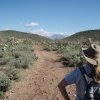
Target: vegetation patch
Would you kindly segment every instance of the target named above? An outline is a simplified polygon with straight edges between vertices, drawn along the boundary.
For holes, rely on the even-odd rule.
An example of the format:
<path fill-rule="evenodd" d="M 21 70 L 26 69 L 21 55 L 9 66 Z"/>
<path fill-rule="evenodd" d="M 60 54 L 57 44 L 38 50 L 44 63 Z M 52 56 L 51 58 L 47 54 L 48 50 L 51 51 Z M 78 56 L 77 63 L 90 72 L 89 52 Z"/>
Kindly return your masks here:
<path fill-rule="evenodd" d="M 7 76 L 8 76 L 10 80 L 16 80 L 20 79 L 20 70 L 12 67 L 8 68 L 5 72 Z"/>
<path fill-rule="evenodd" d="M 5 92 L 11 87 L 11 81 L 8 76 L 7 76 L 3 73 L 4 74 L 0 74 L 0 98 L 3 99 L 4 97 Z"/>
<path fill-rule="evenodd" d="M 33 42 L 28 39 L 19 39 L 13 37 L 9 38 L 3 39 L 3 41 L 0 47 L 0 68 L 1 72 L 5 73 L 1 75 L 0 76 L 0 98 L 3 98 L 4 97 L 4 93 L 8 90 L 11 85 L 11 80 L 19 80 L 20 78 L 20 70 L 23 69 L 29 68 L 33 66 L 33 65 L 36 61 L 38 58 L 35 53 L 34 51 L 35 51 L 33 47 Z"/>
<path fill-rule="evenodd" d="M 56 51 L 61 54 L 61 56 L 59 60 L 60 61 L 66 66 L 72 67 L 81 66 L 85 61 L 85 60 L 82 53 L 82 47 L 86 48 L 88 46 L 92 43 L 91 38 L 88 39 L 79 41 L 74 42 L 76 41 L 66 41 L 64 40 L 54 41 L 51 43 L 52 42 L 46 43 L 48 42 L 44 43 L 44 50 L 51 51 Z M 95 41 L 93 43 L 99 44 L 99 42 Z"/>

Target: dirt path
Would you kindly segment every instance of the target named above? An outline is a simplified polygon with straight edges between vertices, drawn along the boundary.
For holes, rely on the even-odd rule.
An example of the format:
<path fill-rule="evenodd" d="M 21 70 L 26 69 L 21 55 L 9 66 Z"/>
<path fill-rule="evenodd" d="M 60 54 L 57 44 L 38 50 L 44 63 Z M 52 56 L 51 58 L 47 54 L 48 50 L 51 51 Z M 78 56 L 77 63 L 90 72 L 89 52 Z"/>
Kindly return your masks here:
<path fill-rule="evenodd" d="M 36 48 L 36 54 L 37 54 L 39 58 L 37 62 L 36 63 L 33 68 L 25 70 L 21 72 L 22 76 L 23 76 L 20 82 L 13 82 L 13 85 L 11 90 L 10 90 L 6 93 L 6 97 L 5 100 L 63 100 L 63 99 L 57 87 L 58 84 L 61 79 L 68 73 L 73 69 L 71 68 L 64 68 L 62 64 L 59 62 L 56 61 L 60 58 L 56 52 L 47 52 L 42 49 L 43 48 L 37 47 Z M 68 88 L 69 92 L 72 91 L 70 95 L 71 95 L 71 100 L 74 100 L 74 95 L 75 91 L 74 86 L 71 86 L 71 88 L 69 86 Z M 70 90 L 69 89 L 70 88 Z"/>

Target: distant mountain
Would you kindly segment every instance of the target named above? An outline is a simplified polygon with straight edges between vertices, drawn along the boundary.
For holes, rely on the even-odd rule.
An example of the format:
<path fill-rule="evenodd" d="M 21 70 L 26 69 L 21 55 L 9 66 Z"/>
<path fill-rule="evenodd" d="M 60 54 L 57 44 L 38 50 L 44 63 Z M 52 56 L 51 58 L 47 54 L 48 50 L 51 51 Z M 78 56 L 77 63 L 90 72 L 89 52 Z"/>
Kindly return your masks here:
<path fill-rule="evenodd" d="M 63 39 L 63 40 L 74 41 L 85 39 L 92 38 L 90 39 L 100 41 L 100 30 L 99 29 L 97 30 L 89 30 L 76 33 L 70 36 Z"/>
<path fill-rule="evenodd" d="M 55 39 L 62 39 L 66 36 L 64 35 L 58 34 L 54 34 L 52 35 L 48 38 Z"/>
<path fill-rule="evenodd" d="M 0 37 L 11 37 L 22 38 L 26 38 L 24 39 L 29 38 L 33 40 L 39 41 L 46 40 L 51 40 L 49 38 L 45 37 L 35 34 L 27 33 L 28 32 L 23 32 L 12 30 L 9 30 L 5 31 L 0 31 Z"/>

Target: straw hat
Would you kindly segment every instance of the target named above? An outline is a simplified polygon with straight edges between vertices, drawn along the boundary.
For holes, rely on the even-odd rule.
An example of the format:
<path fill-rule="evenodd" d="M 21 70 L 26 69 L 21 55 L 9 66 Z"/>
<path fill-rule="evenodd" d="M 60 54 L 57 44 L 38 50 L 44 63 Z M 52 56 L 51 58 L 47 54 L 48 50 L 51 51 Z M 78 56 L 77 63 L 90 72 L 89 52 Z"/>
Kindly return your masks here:
<path fill-rule="evenodd" d="M 91 44 L 89 48 L 82 48 L 82 51 L 84 56 L 86 60 L 87 61 L 92 64 L 94 65 L 98 65 L 96 66 L 100 65 L 100 46 L 99 46 L 95 44 Z"/>

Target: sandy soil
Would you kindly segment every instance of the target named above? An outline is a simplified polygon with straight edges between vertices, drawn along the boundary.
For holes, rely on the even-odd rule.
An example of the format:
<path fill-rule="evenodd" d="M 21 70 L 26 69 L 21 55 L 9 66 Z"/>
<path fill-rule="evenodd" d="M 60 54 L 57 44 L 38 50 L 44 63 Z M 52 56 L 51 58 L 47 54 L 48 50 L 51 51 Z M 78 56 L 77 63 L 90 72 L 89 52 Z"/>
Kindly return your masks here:
<path fill-rule="evenodd" d="M 38 60 L 31 69 L 28 69 L 21 71 L 21 76 L 23 76 L 21 80 L 22 81 L 17 82 L 13 82 L 12 88 L 7 92 L 4 100 L 64 100 L 59 91 L 58 86 L 57 88 L 58 83 L 62 80 L 64 76 L 68 74 L 69 72 L 73 70 L 73 68 L 65 67 L 60 63 L 62 62 L 58 62 L 59 56 L 56 52 L 48 52 L 43 50 L 42 47 L 36 47 L 36 53 L 39 58 Z M 73 85 L 68 87 L 67 88 L 67 89 L 71 98 L 71 100 L 74 100 L 75 96 L 75 86 Z"/>

